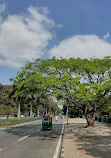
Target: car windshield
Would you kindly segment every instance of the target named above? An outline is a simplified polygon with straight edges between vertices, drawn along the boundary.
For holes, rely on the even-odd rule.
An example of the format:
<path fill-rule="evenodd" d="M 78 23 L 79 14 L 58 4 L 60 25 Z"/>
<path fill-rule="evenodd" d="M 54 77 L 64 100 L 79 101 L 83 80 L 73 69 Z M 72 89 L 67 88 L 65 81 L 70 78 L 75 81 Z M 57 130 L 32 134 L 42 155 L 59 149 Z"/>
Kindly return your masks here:
<path fill-rule="evenodd" d="M 43 120 L 48 121 L 50 120 L 50 117 L 49 116 L 45 116 L 44 118 L 43 116 Z"/>

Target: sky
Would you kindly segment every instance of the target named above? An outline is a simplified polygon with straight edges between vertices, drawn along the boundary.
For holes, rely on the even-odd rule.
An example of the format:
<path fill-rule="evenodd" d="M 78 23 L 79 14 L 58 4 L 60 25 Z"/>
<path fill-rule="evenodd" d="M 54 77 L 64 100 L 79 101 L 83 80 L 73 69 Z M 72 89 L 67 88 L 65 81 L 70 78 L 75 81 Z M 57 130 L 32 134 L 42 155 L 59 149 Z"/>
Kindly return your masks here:
<path fill-rule="evenodd" d="M 74 0 L 0 0 L 0 83 L 4 84 L 11 84 L 9 78 L 15 78 L 16 74 L 27 61 L 32 61 L 37 58 L 43 59 L 50 58 L 54 56 L 58 58 L 62 57 L 67 59 L 71 57 L 76 58 L 78 57 L 83 58 L 88 58 L 88 59 L 93 57 L 102 58 L 105 56 L 111 56 L 111 17 L 110 19 L 111 11 L 111 0 Z"/>

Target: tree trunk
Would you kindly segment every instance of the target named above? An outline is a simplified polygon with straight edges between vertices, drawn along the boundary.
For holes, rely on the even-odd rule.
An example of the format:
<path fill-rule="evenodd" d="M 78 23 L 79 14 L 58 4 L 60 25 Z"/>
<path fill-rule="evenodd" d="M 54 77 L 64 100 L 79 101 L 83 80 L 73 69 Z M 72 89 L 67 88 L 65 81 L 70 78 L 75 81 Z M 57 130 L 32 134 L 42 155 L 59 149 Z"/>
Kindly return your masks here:
<path fill-rule="evenodd" d="M 67 126 L 68 124 L 68 107 L 67 105 L 67 110 L 66 114 L 67 118 Z"/>
<path fill-rule="evenodd" d="M 47 106 L 46 108 L 46 116 L 47 114 Z"/>
<path fill-rule="evenodd" d="M 85 113 L 87 122 L 87 126 L 85 127 L 94 127 L 94 123 L 95 119 L 96 109 L 97 105 L 95 104 L 93 105 L 93 109 L 90 111 L 89 112 L 90 106 L 91 108 L 89 101 L 87 105 L 85 108 Z"/>
<path fill-rule="evenodd" d="M 32 112 L 33 100 L 34 99 L 32 94 L 30 101 L 30 116 L 32 119 Z"/>
<path fill-rule="evenodd" d="M 30 117 L 32 117 L 32 102 L 30 105 Z"/>
<path fill-rule="evenodd" d="M 88 125 L 85 127 L 94 127 L 95 115 L 95 113 L 91 114 L 90 113 L 86 115 L 87 123 Z"/>
<path fill-rule="evenodd" d="M 17 117 L 20 118 L 20 101 L 18 101 L 18 113 Z"/>
<path fill-rule="evenodd" d="M 39 104 L 37 108 L 38 118 L 39 116 Z"/>

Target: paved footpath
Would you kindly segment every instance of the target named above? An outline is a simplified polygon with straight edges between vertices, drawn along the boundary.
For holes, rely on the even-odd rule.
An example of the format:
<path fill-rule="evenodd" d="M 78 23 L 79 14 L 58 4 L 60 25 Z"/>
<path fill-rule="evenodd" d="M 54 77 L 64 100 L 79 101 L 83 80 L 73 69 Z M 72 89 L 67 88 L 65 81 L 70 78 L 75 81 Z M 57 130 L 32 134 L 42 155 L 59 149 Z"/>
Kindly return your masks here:
<path fill-rule="evenodd" d="M 63 139 L 62 149 L 60 158 L 111 158 L 111 124 L 101 123 L 95 122 L 95 127 L 93 128 L 84 128 L 87 124 L 85 119 L 77 118 L 72 118 L 74 119 L 69 119 L 69 125 L 65 124 L 65 129 Z"/>

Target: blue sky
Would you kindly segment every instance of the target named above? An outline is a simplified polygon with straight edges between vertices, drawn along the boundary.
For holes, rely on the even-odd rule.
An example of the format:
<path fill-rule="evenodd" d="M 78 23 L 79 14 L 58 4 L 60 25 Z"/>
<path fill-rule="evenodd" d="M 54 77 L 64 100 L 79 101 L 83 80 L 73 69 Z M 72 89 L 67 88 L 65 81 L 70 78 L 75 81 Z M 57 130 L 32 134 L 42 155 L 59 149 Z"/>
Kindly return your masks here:
<path fill-rule="evenodd" d="M 9 79 L 14 77 L 21 66 L 23 66 L 26 61 L 32 61 L 32 59 L 41 58 L 51 58 L 52 56 L 68 58 L 71 57 L 77 58 L 76 57 L 86 58 L 95 57 L 101 58 L 108 55 L 111 55 L 111 17 L 110 19 L 111 11 L 111 0 L 104 1 L 106 0 L 52 0 L 0 0 L 0 82 L 3 84 L 10 84 Z"/>

